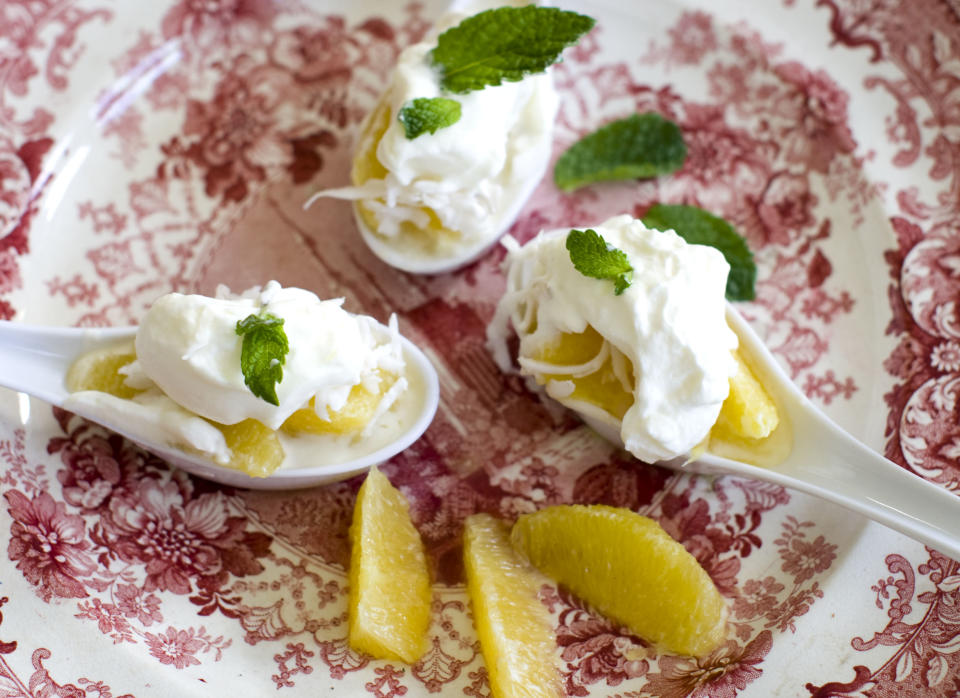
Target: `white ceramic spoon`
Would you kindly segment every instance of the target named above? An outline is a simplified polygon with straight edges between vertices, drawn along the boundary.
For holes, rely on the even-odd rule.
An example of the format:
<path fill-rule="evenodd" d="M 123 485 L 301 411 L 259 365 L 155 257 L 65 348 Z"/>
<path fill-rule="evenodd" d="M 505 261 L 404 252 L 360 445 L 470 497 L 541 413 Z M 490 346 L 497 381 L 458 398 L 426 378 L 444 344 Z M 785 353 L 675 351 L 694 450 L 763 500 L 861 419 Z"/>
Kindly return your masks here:
<path fill-rule="evenodd" d="M 728 474 L 771 482 L 833 502 L 881 523 L 956 559 L 960 559 L 960 497 L 913 474 L 883 457 L 844 431 L 816 408 L 796 386 L 739 313 L 728 304 L 727 320 L 740 339 L 742 354 L 753 358 L 753 367 L 792 431 L 792 445 L 786 458 L 773 467 L 760 467 L 707 452 L 690 461 L 679 460 L 661 464 L 675 469 L 706 474 Z M 607 439 L 620 444 L 619 425 L 584 416 L 584 420 Z"/>
<path fill-rule="evenodd" d="M 406 418 L 405 429 L 396 440 L 381 448 L 341 463 L 289 468 L 282 467 L 266 478 L 254 478 L 243 472 L 221 466 L 202 456 L 185 452 L 175 446 L 148 441 L 120 421 L 107 423 L 94 414 L 86 415 L 72 404 L 71 411 L 98 422 L 191 474 L 231 486 L 255 489 L 289 489 L 313 486 L 348 478 L 392 457 L 416 441 L 430 424 L 437 408 L 439 391 L 436 371 L 422 351 L 406 338 L 401 337 L 403 354 L 407 365 L 408 379 L 422 391 L 422 402 L 415 413 Z M 66 371 L 80 354 L 133 340 L 136 327 L 112 328 L 47 328 L 0 320 L 0 386 L 23 392 L 57 406 L 63 406 L 69 394 L 65 384 Z"/>
<path fill-rule="evenodd" d="M 360 213 L 358 201 L 353 201 L 352 207 L 355 221 L 364 242 L 375 255 L 388 264 L 403 271 L 420 274 L 440 274 L 454 271 L 476 261 L 497 243 L 515 221 L 518 214 L 541 181 L 549 163 L 553 141 L 551 129 L 534 139 L 527 136 L 522 152 L 515 155 L 511 167 L 520 167 L 521 161 L 528 170 L 522 180 L 506 191 L 496 216 L 496 224 L 487 235 L 439 250 L 424 250 L 378 233 L 367 225 Z M 489 9 L 506 5 L 520 6 L 530 4 L 529 0 L 454 0 L 439 21 L 442 29 L 456 23 L 450 17 L 468 16 Z M 351 186 L 340 190 L 335 189 L 322 193 L 323 196 L 353 199 L 353 195 L 339 192 L 349 192 Z M 368 125 L 366 120 L 360 125 L 359 133 L 365 133 Z M 316 196 L 307 201 L 307 207 L 315 200 Z M 368 118 L 378 111 L 374 108 Z"/>
<path fill-rule="evenodd" d="M 541 180 L 549 158 L 549 145 L 541 156 L 543 167 L 533 173 L 515 190 L 511 192 L 505 207 L 500 213 L 498 226 L 490 235 L 464 243 L 445 253 L 423 254 L 416 250 L 411 250 L 377 233 L 368 226 L 359 212 L 359 202 L 353 202 L 352 206 L 354 219 L 364 242 L 372 252 L 389 265 L 406 272 L 421 274 L 439 274 L 455 271 L 477 260 L 491 249 L 511 226 L 525 203 Z"/>

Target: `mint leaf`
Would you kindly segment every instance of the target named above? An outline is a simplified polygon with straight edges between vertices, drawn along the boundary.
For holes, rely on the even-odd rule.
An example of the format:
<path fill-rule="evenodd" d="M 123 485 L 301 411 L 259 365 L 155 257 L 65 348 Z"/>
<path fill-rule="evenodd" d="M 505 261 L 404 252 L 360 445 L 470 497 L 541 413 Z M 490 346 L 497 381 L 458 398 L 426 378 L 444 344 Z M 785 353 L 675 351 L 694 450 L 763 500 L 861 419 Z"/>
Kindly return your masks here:
<path fill-rule="evenodd" d="M 561 190 L 570 191 L 595 182 L 653 177 L 674 172 L 683 165 L 687 150 L 678 125 L 653 112 L 638 114 L 607 124 L 575 143 L 560 156 L 554 168 L 554 181 Z"/>
<path fill-rule="evenodd" d="M 730 266 L 726 289 L 726 299 L 733 301 L 744 301 L 754 299 L 757 270 L 752 254 L 743 237 L 725 220 L 695 206 L 656 204 L 643 216 L 642 221 L 647 227 L 662 230 L 674 230 L 689 243 L 712 246 L 722 252 Z"/>
<path fill-rule="evenodd" d="M 251 314 L 236 324 L 236 333 L 243 338 L 241 350 L 241 369 L 244 376 L 244 382 L 254 395 L 273 405 L 279 405 L 275 384 L 281 382 L 283 374 L 282 367 L 289 349 L 288 339 L 283 328 L 284 320 L 264 311 L 259 315 Z"/>
<path fill-rule="evenodd" d="M 572 229 L 566 239 L 566 246 L 573 264 L 577 271 L 586 276 L 598 279 L 614 281 L 614 295 L 620 295 L 631 285 L 633 269 L 626 254 L 621 250 L 609 245 L 594 229 L 580 230 Z"/>
<path fill-rule="evenodd" d="M 461 117 L 461 104 L 455 100 L 439 97 L 432 98 L 417 98 L 406 103 L 399 111 L 398 119 L 403 125 L 407 139 L 414 139 L 426 132 L 433 134 L 438 130 L 449 126 L 457 122 Z"/>
<path fill-rule="evenodd" d="M 442 89 L 460 94 L 500 84 L 504 81 L 513 82 L 521 80 L 527 75 L 541 72 L 557 61 L 563 49 L 573 44 L 596 24 L 594 19 L 574 12 L 548 7 L 528 6 L 520 7 L 504 7 L 488 10 L 469 17 L 440 35 L 436 46 L 430 54 L 433 65 L 439 70 Z"/>

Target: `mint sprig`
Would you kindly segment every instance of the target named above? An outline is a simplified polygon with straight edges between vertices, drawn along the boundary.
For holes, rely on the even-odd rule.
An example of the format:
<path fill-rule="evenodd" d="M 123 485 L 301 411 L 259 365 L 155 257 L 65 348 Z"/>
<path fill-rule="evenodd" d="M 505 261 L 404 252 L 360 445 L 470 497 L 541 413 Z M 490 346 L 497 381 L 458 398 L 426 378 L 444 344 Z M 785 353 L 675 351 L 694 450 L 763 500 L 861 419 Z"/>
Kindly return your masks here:
<path fill-rule="evenodd" d="M 403 105 L 398 114 L 398 119 L 404 127 L 406 138 L 412 140 L 425 133 L 433 134 L 438 130 L 449 126 L 457 122 L 461 117 L 461 105 L 458 101 L 441 97 L 416 98 Z"/>
<path fill-rule="evenodd" d="M 566 239 L 566 246 L 573 264 L 577 271 L 586 276 L 597 279 L 614 281 L 614 295 L 620 295 L 631 285 L 633 269 L 626 254 L 621 250 L 610 245 L 593 229 L 582 230 L 572 229 Z"/>
<path fill-rule="evenodd" d="M 570 191 L 595 182 L 655 177 L 674 172 L 683 165 L 687 151 L 680 129 L 675 123 L 654 112 L 630 116 L 610 123 L 589 134 L 574 144 L 561 155 L 554 168 L 554 180 L 561 190 Z"/>
<path fill-rule="evenodd" d="M 518 81 L 530 74 L 541 72 L 557 61 L 562 50 L 572 45 L 596 24 L 594 19 L 577 13 L 556 8 L 529 5 L 522 7 L 502 7 L 481 12 L 466 19 L 442 33 L 430 55 L 433 65 L 439 70 L 441 87 L 450 92 L 460 94 L 500 84 L 504 81 Z"/>
<path fill-rule="evenodd" d="M 656 204 L 643 216 L 642 221 L 647 227 L 659 230 L 674 230 L 688 243 L 712 246 L 722 253 L 730 266 L 725 295 L 730 301 L 746 301 L 754 299 L 757 271 L 753 256 L 745 240 L 730 223 L 696 206 Z"/>
<path fill-rule="evenodd" d="M 282 367 L 289 349 L 288 339 L 283 328 L 284 320 L 266 312 L 251 314 L 236 324 L 235 333 L 242 337 L 241 358 L 241 368 L 245 383 L 254 395 L 273 405 L 279 405 L 275 386 L 282 380 L 283 372 Z"/>

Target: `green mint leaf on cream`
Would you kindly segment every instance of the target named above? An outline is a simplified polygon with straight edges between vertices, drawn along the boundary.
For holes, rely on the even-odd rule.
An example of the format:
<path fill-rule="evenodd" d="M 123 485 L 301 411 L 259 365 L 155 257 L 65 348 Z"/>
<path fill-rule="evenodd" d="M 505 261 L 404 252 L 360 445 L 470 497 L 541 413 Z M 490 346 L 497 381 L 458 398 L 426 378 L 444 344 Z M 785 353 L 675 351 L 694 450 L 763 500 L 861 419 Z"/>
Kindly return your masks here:
<path fill-rule="evenodd" d="M 425 133 L 434 134 L 437 130 L 450 126 L 460 120 L 461 114 L 461 105 L 458 101 L 441 97 L 432 98 L 416 98 L 406 103 L 400 110 L 398 119 L 404 127 L 406 138 L 412 140 Z"/>
<path fill-rule="evenodd" d="M 679 126 L 657 114 L 650 112 L 631 116 L 609 123 L 576 142 L 559 157 L 554 169 L 555 184 L 562 190 L 570 191 L 596 182 L 648 178 L 672 173 L 682 166 L 687 152 Z"/>
<path fill-rule="evenodd" d="M 580 230 L 572 229 L 566 239 L 566 246 L 573 264 L 577 271 L 586 276 L 597 279 L 614 281 L 614 295 L 620 295 L 631 285 L 633 269 L 626 254 L 621 250 L 607 244 L 605 240 L 594 229 Z"/>
<path fill-rule="evenodd" d="M 745 240 L 729 222 L 695 206 L 655 204 L 641 220 L 647 227 L 662 230 L 674 230 L 688 243 L 712 246 L 723 254 L 730 266 L 726 289 L 726 299 L 733 301 L 745 301 L 754 299 L 757 270 L 752 254 Z"/>
<path fill-rule="evenodd" d="M 469 17 L 440 35 L 436 47 L 431 51 L 430 59 L 440 75 L 440 86 L 449 92 L 461 94 L 491 86 L 522 80 L 527 75 L 542 72 L 558 60 L 561 52 L 578 41 L 580 37 L 594 26 L 595 19 L 577 13 L 556 8 L 531 5 L 522 7 L 502 7 L 485 11 Z"/>
<path fill-rule="evenodd" d="M 282 380 L 283 372 L 282 367 L 289 349 L 288 339 L 283 328 L 284 320 L 264 311 L 259 314 L 252 314 L 237 322 L 236 333 L 242 337 L 241 358 L 241 368 L 245 383 L 254 395 L 273 405 L 279 405 L 275 386 Z"/>

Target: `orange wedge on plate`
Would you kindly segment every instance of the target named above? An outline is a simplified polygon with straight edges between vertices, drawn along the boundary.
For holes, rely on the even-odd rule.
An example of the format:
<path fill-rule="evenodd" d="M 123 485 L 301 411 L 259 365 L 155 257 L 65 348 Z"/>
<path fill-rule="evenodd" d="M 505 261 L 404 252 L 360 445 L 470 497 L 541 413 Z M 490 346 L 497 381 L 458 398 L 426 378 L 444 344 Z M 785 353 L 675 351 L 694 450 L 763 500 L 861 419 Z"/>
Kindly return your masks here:
<path fill-rule="evenodd" d="M 515 551 L 510 542 L 508 525 L 487 514 L 475 514 L 466 519 L 464 533 L 464 559 L 468 590 L 472 606 L 475 624 L 488 674 L 492 697 L 531 697 L 562 696 L 555 660 L 555 637 L 548 613 L 537 597 L 538 575 Z"/>
<path fill-rule="evenodd" d="M 425 650 L 430 619 L 431 589 L 426 556 L 420 536 L 410 519 L 408 503 L 402 494 L 392 486 L 388 479 L 375 466 L 369 472 L 358 494 L 350 530 L 351 554 L 349 577 L 349 642 L 351 647 L 379 659 L 397 659 L 413 665 Z"/>
<path fill-rule="evenodd" d="M 693 556 L 667 534 L 657 522 L 629 510 L 600 505 L 588 506 L 571 505 L 550 507 L 520 517 L 511 533 L 512 543 L 543 573 L 568 588 L 599 611 L 663 650 L 683 655 L 702 656 L 711 652 L 725 640 L 727 608 L 710 577 Z"/>

